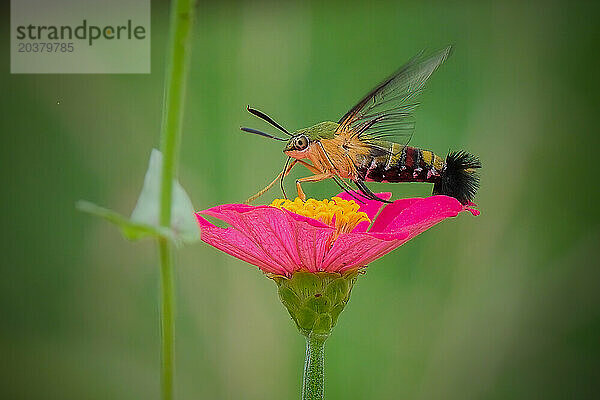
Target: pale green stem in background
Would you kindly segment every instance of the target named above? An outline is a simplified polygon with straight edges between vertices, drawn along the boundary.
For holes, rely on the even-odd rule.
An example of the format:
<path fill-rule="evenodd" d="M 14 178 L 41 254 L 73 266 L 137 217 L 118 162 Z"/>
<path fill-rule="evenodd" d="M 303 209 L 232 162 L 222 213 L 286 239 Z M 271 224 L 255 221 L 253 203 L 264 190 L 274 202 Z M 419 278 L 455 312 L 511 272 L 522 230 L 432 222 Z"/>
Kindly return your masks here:
<path fill-rule="evenodd" d="M 158 243 L 159 246 L 161 274 L 160 273 L 161 285 L 160 329 L 161 335 L 161 398 L 164 400 L 169 400 L 173 399 L 174 352 L 174 301 L 173 270 L 172 257 L 170 244 L 167 239 L 161 238 Z"/>
<path fill-rule="evenodd" d="M 303 380 L 302 395 L 301 400 L 320 400 L 324 399 L 324 361 L 325 356 L 324 352 L 327 335 L 312 334 L 306 337 L 306 353 Z"/>
<path fill-rule="evenodd" d="M 169 47 L 168 52 L 161 132 L 161 151 L 163 155 L 160 201 L 160 226 L 165 227 L 171 227 L 171 217 L 173 182 L 176 177 L 185 93 L 186 79 L 190 54 L 190 42 L 195 0 L 173 0 L 171 5 L 170 18 Z M 160 256 L 161 296 L 161 391 L 163 400 L 173 400 L 174 352 L 174 297 L 173 276 L 172 245 L 166 238 L 159 238 L 158 243 Z"/>

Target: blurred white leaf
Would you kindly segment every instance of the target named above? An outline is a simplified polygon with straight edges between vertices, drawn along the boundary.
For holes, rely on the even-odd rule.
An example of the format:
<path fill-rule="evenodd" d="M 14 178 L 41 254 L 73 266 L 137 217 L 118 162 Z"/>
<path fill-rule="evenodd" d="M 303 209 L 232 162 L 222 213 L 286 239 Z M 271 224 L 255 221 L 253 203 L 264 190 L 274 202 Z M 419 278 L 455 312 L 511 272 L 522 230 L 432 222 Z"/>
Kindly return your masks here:
<path fill-rule="evenodd" d="M 159 150 L 153 149 L 151 153 L 149 164 L 144 180 L 144 185 L 130 219 L 133 222 L 160 228 L 159 220 L 160 208 L 160 196 L 163 155 Z M 200 240 L 199 229 L 194 216 L 194 208 L 189 197 L 179 182 L 175 180 L 173 186 L 171 216 L 171 229 L 173 238 L 177 241 L 182 241 L 188 243 L 194 242 Z"/>
<path fill-rule="evenodd" d="M 114 211 L 83 200 L 78 202 L 76 206 L 79 210 L 102 218 L 119 226 L 124 236 L 130 240 L 138 240 L 142 238 L 151 236 L 168 238 L 178 244 L 183 243 L 192 243 L 200 239 L 199 230 L 194 215 L 194 208 L 188 195 L 178 182 L 174 181 L 172 197 L 171 229 L 159 225 L 160 201 L 160 192 L 163 156 L 160 151 L 153 149 L 151 155 L 142 190 L 135 207 L 129 219 Z"/>

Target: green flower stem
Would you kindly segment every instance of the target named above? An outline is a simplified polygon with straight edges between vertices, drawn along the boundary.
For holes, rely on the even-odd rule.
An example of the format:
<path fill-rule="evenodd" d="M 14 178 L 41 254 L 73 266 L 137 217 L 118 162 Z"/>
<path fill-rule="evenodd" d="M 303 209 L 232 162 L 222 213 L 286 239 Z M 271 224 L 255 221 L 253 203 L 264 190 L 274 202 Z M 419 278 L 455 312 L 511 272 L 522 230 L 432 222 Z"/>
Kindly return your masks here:
<path fill-rule="evenodd" d="M 184 107 L 186 79 L 190 55 L 190 44 L 195 0 L 173 0 L 171 6 L 168 60 L 166 72 L 165 99 L 163 105 L 163 116 L 161 130 L 161 151 L 163 155 L 160 201 L 160 214 L 159 221 L 161 226 L 171 228 L 171 216 L 173 185 L 177 170 L 183 111 Z M 173 265 L 171 245 L 167 239 L 161 237 L 158 241 L 160 257 L 161 287 L 161 391 L 163 400 L 173 400 L 174 350 L 174 300 Z"/>
<path fill-rule="evenodd" d="M 173 396 L 174 354 L 174 297 L 172 257 L 170 244 L 167 239 L 160 238 L 158 243 L 160 256 L 161 290 L 161 312 L 160 316 L 161 340 L 161 398 L 164 400 L 171 400 Z"/>
<path fill-rule="evenodd" d="M 185 86 L 190 54 L 190 48 L 191 30 L 193 22 L 194 0 L 173 0 L 171 7 L 170 38 L 167 70 L 166 71 L 166 82 L 165 99 L 163 107 L 163 117 L 161 129 L 161 151 L 163 155 L 163 162 L 161 194 L 160 225 L 166 227 L 170 227 L 171 217 L 171 206 L 173 186 L 173 181 L 176 176 L 178 160 L 185 92 Z"/>
<path fill-rule="evenodd" d="M 324 349 L 326 341 L 348 301 L 359 271 L 352 271 L 345 273 L 315 272 L 300 271 L 295 273 L 290 277 L 279 276 L 275 275 L 270 277 L 277 283 L 279 298 L 295 323 L 299 331 L 307 340 L 302 392 L 301 400 L 324 400 Z"/>
<path fill-rule="evenodd" d="M 324 361 L 325 355 L 324 351 L 325 347 L 325 342 L 328 336 L 322 335 L 314 334 L 306 337 L 306 354 L 303 379 L 302 400 L 320 400 L 324 399 Z"/>

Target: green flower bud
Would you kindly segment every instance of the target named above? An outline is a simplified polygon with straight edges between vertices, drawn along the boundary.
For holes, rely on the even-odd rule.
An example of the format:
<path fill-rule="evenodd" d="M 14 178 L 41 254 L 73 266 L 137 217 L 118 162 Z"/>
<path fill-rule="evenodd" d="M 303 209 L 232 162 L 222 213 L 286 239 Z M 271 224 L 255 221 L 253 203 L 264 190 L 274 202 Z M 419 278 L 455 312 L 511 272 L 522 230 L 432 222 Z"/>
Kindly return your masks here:
<path fill-rule="evenodd" d="M 307 337 L 318 335 L 327 337 L 331 332 L 349 299 L 352 288 L 358 276 L 359 271 L 353 271 L 340 274 L 335 272 L 318 272 L 314 273 L 301 271 L 295 273 L 289 278 L 282 276 L 271 276 L 278 286 L 278 293 L 281 301 L 288 311 L 301 333 Z"/>

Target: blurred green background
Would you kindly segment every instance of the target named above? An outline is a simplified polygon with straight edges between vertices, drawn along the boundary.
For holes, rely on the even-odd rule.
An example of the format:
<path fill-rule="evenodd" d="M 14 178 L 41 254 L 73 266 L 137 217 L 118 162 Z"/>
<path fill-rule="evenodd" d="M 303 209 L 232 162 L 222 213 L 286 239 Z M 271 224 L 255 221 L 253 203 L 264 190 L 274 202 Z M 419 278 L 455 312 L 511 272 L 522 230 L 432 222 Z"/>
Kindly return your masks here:
<path fill-rule="evenodd" d="M 268 129 L 244 110 L 247 103 L 265 111 L 291 130 L 326 120 L 336 120 L 375 84 L 423 48 L 435 49 L 454 43 L 454 55 L 433 75 L 417 115 L 417 131 L 411 143 L 441 153 L 464 148 L 483 160 L 482 185 L 477 201 L 483 214 L 477 218 L 466 215 L 443 223 L 370 266 L 355 288 L 351 300 L 327 345 L 327 399 L 587 399 L 597 396 L 600 349 L 600 303 L 598 175 L 599 7 L 590 2 L 540 2 L 527 5 L 516 2 L 362 2 L 234 3 L 198 4 L 181 155 L 180 178 L 198 210 L 225 202 L 240 202 L 270 181 L 284 164 L 281 143 L 239 132 L 239 125 Z M 152 75 L 9 75 L 8 10 L 4 8 L 0 155 L 2 225 L 0 297 L 0 397 L 7 399 L 158 399 L 159 389 L 158 270 L 154 242 L 127 243 L 113 225 L 75 211 L 74 202 L 82 197 L 129 214 L 139 194 L 151 147 L 158 147 L 167 24 L 167 3 L 152 2 Z M 305 344 L 278 300 L 274 284 L 254 268 L 200 243 L 177 251 L 176 391 L 179 399 L 297 399 Z M 393 189 L 395 196 L 428 196 L 432 186 L 420 184 L 374 185 L 373 190 Z M 314 198 L 338 193 L 332 181 L 304 186 Z M 274 189 L 262 202 L 280 194 Z"/>

